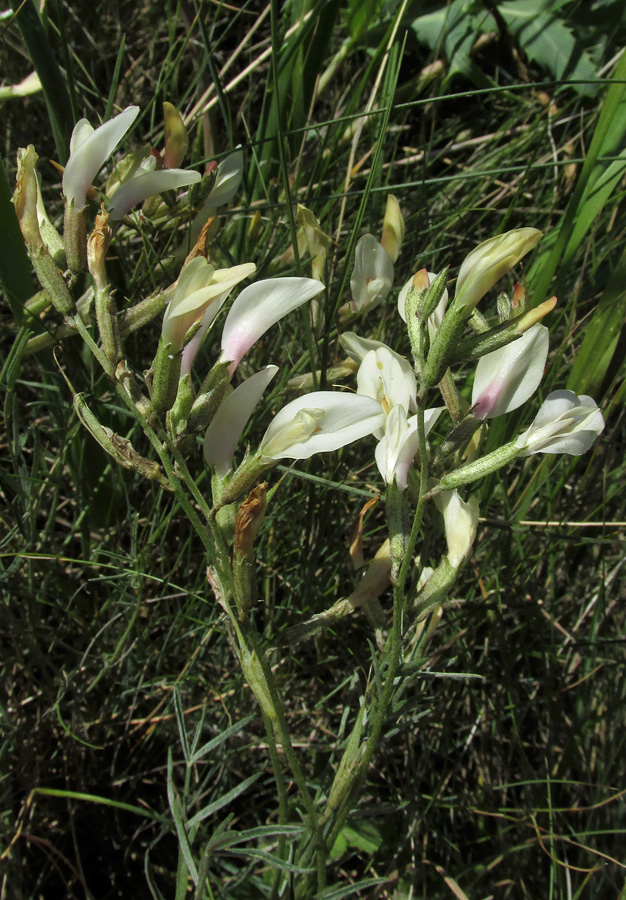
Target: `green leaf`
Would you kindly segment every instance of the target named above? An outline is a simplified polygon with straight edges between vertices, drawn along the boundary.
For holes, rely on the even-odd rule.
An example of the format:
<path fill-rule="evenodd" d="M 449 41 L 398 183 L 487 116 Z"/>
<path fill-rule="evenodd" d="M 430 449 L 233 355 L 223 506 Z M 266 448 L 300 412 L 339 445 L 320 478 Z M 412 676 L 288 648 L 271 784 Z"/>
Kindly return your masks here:
<path fill-rule="evenodd" d="M 459 73 L 479 85 L 486 84 L 486 77 L 480 68 L 471 59 L 470 52 L 480 34 L 497 28 L 492 17 L 484 8 L 477 14 L 473 14 L 473 7 L 465 0 L 452 0 L 451 3 L 419 17 L 413 21 L 411 26 L 419 41 L 427 44 L 436 55 L 443 53 L 448 63 L 448 79 Z"/>
<path fill-rule="evenodd" d="M 369 855 L 373 854 L 379 847 L 383 839 L 379 828 L 374 820 L 370 819 L 345 825 L 337 837 L 331 851 L 331 857 L 336 858 L 341 857 L 350 847 Z"/>
<path fill-rule="evenodd" d="M 361 36 L 372 24 L 378 17 L 382 8 L 385 4 L 385 0 L 349 0 L 348 5 L 348 13 L 347 22 L 353 41 L 358 40 Z"/>
<path fill-rule="evenodd" d="M 596 81 L 597 73 L 589 55 L 563 20 L 555 15 L 555 5 L 544 0 L 511 0 L 498 5 L 498 9 L 511 32 L 517 39 L 523 51 L 531 60 L 554 76 L 557 80 L 587 80 Z M 573 84 L 574 89 L 582 95 L 595 96 L 598 90 L 598 84 Z"/>

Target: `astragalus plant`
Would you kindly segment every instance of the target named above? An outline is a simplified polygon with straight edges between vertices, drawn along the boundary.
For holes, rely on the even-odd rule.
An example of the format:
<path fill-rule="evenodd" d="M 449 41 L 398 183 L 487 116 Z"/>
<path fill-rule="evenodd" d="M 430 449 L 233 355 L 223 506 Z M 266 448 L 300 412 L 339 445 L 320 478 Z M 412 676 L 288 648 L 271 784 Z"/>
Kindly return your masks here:
<path fill-rule="evenodd" d="M 452 297 L 446 259 L 436 274 L 421 267 L 398 293 L 396 316 L 406 324 L 410 359 L 376 339 L 345 329 L 389 300 L 405 229 L 398 199 L 390 196 L 380 241 L 368 233 L 356 245 L 350 300 L 339 309 L 339 345 L 347 357 L 335 373 L 354 380 L 331 390 L 317 389 L 315 373 L 292 379 L 292 385 L 311 382 L 315 390 L 282 400 L 278 411 L 263 401 L 264 391 L 289 360 L 272 352 L 266 334 L 286 316 L 328 296 L 321 277 L 326 244 L 313 216 L 302 214 L 302 253 L 315 246 L 316 278 L 276 277 L 254 280 L 256 264 L 216 265 L 212 255 L 216 234 L 215 208 L 235 196 L 244 160 L 240 150 L 207 176 L 179 168 L 187 144 L 183 124 L 173 108 L 167 107 L 164 152 L 137 152 L 119 161 L 105 187 L 92 184 L 135 120 L 138 108 L 130 107 L 96 129 L 83 119 L 75 128 L 63 181 L 65 215 L 63 235 L 55 231 L 43 209 L 33 146 L 20 152 L 15 208 L 41 291 L 25 310 L 45 323 L 46 333 L 32 338 L 31 350 L 79 338 L 97 362 L 121 410 L 130 413 L 145 436 L 141 449 L 100 421 L 95 410 L 68 381 L 79 420 L 112 458 L 176 499 L 205 550 L 208 584 L 264 723 L 277 791 L 275 824 L 256 832 L 262 858 L 274 868 L 270 895 L 310 899 L 326 889 L 330 853 L 355 805 L 382 738 L 395 722 L 396 698 L 435 627 L 477 537 L 480 510 L 473 488 L 478 479 L 537 453 L 585 453 L 605 426 L 593 399 L 560 389 L 547 396 L 529 427 L 495 450 L 482 451 L 489 422 L 529 402 L 541 383 L 548 354 L 548 330 L 540 321 L 555 307 L 555 298 L 529 309 L 521 286 L 499 300 L 500 324 L 491 328 L 476 307 L 540 240 L 541 232 L 529 226 L 481 242 L 460 264 Z M 316 454 L 335 452 L 358 441 L 366 442 L 358 458 L 375 464 L 372 497 L 383 495 L 387 530 L 351 595 L 336 598 L 312 618 L 298 620 L 298 596 L 289 599 L 295 621 L 279 634 L 268 633 L 258 607 L 256 540 L 282 487 L 274 471 L 283 461 L 304 461 Z M 290 730 L 276 654 L 280 648 L 308 640 L 339 619 L 363 611 L 373 656 L 372 668 L 335 766 L 316 791 Z M 147 225 L 171 241 L 154 275 L 161 286 L 135 304 L 119 309 L 107 275 L 107 255 L 119 236 Z M 183 823 L 174 798 L 171 803 L 180 845 L 179 882 L 192 878 L 201 897 L 211 858 L 236 842 L 225 829 L 205 835 L 202 815 Z M 141 328 L 152 341 L 151 366 L 143 373 L 128 351 Z M 239 442 L 250 420 L 266 429 L 258 442 L 241 453 Z M 253 348 L 265 367 L 239 380 L 240 364 Z M 220 345 L 206 371 L 202 371 L 202 342 Z M 473 392 L 464 397 L 457 375 L 473 370 Z M 192 214 L 194 243 L 186 254 L 182 227 Z M 208 466 L 212 496 L 204 490 Z"/>

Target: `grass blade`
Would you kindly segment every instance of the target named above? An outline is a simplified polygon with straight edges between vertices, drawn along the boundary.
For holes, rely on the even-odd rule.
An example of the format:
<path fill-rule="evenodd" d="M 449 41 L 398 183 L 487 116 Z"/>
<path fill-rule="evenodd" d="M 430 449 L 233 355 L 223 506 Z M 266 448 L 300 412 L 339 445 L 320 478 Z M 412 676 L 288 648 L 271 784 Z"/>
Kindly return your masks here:
<path fill-rule="evenodd" d="M 69 154 L 69 142 L 74 122 L 71 103 L 64 78 L 60 70 L 32 0 L 12 0 L 12 7 L 18 25 L 29 53 L 32 64 L 40 78 L 47 106 L 52 131 L 60 163 L 64 165 L 67 161 Z"/>

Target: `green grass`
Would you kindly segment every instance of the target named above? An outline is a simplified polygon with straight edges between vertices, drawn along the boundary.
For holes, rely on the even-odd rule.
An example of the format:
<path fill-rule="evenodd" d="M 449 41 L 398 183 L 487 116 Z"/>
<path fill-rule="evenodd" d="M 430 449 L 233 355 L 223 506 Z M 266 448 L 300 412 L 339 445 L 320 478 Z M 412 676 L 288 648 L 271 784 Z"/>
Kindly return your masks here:
<path fill-rule="evenodd" d="M 398 196 L 408 227 L 390 299 L 351 327 L 408 354 L 409 343 L 394 306 L 397 290 L 418 267 L 457 267 L 475 243 L 501 231 L 530 224 L 546 232 L 546 241 L 519 270 L 536 302 L 551 292 L 545 259 L 556 261 L 559 305 L 550 317 L 551 353 L 539 396 L 490 429 L 489 448 L 528 426 L 543 396 L 565 385 L 592 392 L 607 414 L 607 430 L 591 452 L 584 457 L 532 457 L 479 483 L 482 518 L 473 552 L 427 648 L 414 647 L 356 810 L 335 846 L 325 895 L 373 898 L 512 898 L 619 897 L 624 885 L 624 533 L 624 414 L 622 246 L 624 232 L 623 179 L 594 207 L 578 178 L 589 169 L 597 179 L 624 152 L 620 116 L 602 119 L 600 101 L 624 88 L 613 84 L 591 100 L 530 62 L 531 83 L 522 83 L 504 40 L 474 61 L 486 80 L 482 90 L 466 79 L 417 79 L 416 74 L 436 56 L 404 35 L 412 4 L 392 41 L 394 22 L 374 5 L 367 30 L 336 4 L 273 5 L 248 43 L 234 54 L 264 5 L 246 1 L 237 12 L 218 4 L 138 6 L 128 13 L 72 5 L 67 13 L 51 6 L 43 26 L 76 110 L 94 122 L 105 112 L 137 102 L 142 114 L 129 146 L 160 142 L 162 99 L 189 113 L 212 82 L 215 105 L 190 120 L 192 162 L 199 167 L 242 143 L 248 163 L 242 189 L 225 214 L 211 251 L 220 266 L 254 260 L 260 275 L 310 273 L 306 256 L 280 266 L 295 231 L 289 200 L 307 205 L 333 240 L 326 271 L 328 294 L 316 325 L 303 313 L 282 321 L 243 362 L 242 376 L 274 361 L 282 367 L 246 435 L 254 448 L 274 412 L 295 395 L 286 383 L 295 374 L 326 370 L 340 359 L 335 312 L 348 298 L 353 248 L 365 230 L 379 236 L 387 193 Z M 194 897 L 187 870 L 209 877 L 196 899 L 269 897 L 279 864 L 294 891 L 305 876 L 295 867 L 306 812 L 290 777 L 284 784 L 289 827 L 280 826 L 270 743 L 253 694 L 243 680 L 223 613 L 206 579 L 206 550 L 176 498 L 114 463 L 78 423 L 60 367 L 104 423 L 150 455 L 147 441 L 77 337 L 30 357 L 6 302 L 1 310 L 0 551 L 0 818 L 2 895 L 19 898 Z M 350 593 L 355 580 L 348 551 L 351 527 L 366 499 L 381 488 L 370 441 L 271 474 L 272 487 L 285 474 L 257 542 L 259 596 L 255 622 L 269 641 Z M 364 694 L 378 683 L 373 630 L 363 615 L 352 614 L 316 636 L 271 657 L 298 759 L 313 799 L 319 800 L 342 756 Z M 108 267 L 120 310 L 174 280 L 162 258 L 172 237 L 146 223 L 119 232 Z M 41 159 L 58 158 L 42 95 L 5 104 L 3 158 L 12 185 L 17 147 L 33 141 Z M 4 21 L 1 34 L 8 81 L 20 81 L 27 52 L 14 22 Z M 127 342 L 135 371 L 149 367 L 160 331 L 152 324 Z M 362 544 L 368 560 L 386 536 L 382 501 L 366 517 Z M 49 214 L 61 226 L 60 178 L 40 164 Z M 596 61 L 602 67 L 618 52 L 625 33 L 617 29 L 604 36 Z M 199 451 L 188 463 L 205 500 L 211 492 Z M 205 372 L 217 351 L 216 338 L 203 349 L 196 368 Z M 590 221 L 575 247 L 569 241 L 580 210 Z M 286 32 L 307 10 L 319 29 Z M 19 300 L 28 278 L 16 257 Z M 470 369 L 459 372 L 459 388 L 470 386 Z M 559 266 L 559 245 L 568 249 L 567 264 Z M 495 321 L 495 303 L 480 307 Z M 442 539 L 431 535 L 433 558 Z M 228 86 L 250 64 L 251 74 Z"/>

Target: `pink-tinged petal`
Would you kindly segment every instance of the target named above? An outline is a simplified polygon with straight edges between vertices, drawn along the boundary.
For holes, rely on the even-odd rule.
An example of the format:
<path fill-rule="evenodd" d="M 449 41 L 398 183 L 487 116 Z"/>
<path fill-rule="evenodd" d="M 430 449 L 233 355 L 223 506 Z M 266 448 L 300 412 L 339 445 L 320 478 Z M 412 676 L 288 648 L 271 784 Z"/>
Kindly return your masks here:
<path fill-rule="evenodd" d="M 154 195 L 170 190 L 175 190 L 198 182 L 202 179 L 198 172 L 180 169 L 160 169 L 162 170 L 137 175 L 120 186 L 109 203 L 108 210 L 111 220 L 118 220 L 122 218 L 134 207 Z"/>
<path fill-rule="evenodd" d="M 223 331 L 221 360 L 231 362 L 231 374 L 248 351 L 268 329 L 282 318 L 324 290 L 324 285 L 310 278 L 287 277 L 260 281 L 245 288 L 233 304 L 227 317 Z"/>
<path fill-rule="evenodd" d="M 214 467 L 218 476 L 223 478 L 231 468 L 234 452 L 249 419 L 267 387 L 278 371 L 278 366 L 269 365 L 246 380 L 227 396 L 220 405 L 206 431 L 204 442 L 204 458 L 207 464 Z"/>
<path fill-rule="evenodd" d="M 535 325 L 511 343 L 482 357 L 479 361 L 476 370 L 472 395 L 472 414 L 480 419 L 492 418 L 517 409 L 537 390 L 543 376 L 549 345 L 549 331 L 544 325 Z"/>
<path fill-rule="evenodd" d="M 267 430 L 259 446 L 259 451 L 262 456 L 276 460 L 284 458 L 305 459 L 317 453 L 335 450 L 372 433 L 382 425 L 385 417 L 380 405 L 370 398 L 359 395 L 328 391 L 320 391 L 305 395 L 292 401 L 279 411 Z"/>
<path fill-rule="evenodd" d="M 94 130 L 89 131 L 90 125 L 82 119 L 75 128 L 71 143 L 72 149 L 62 180 L 63 192 L 67 202 L 72 203 L 77 211 L 83 209 L 86 204 L 86 193 L 97 173 L 129 129 L 139 113 L 139 107 L 132 106 Z"/>
<path fill-rule="evenodd" d="M 251 262 L 228 268 L 216 270 L 202 258 L 196 258 L 184 268 L 179 278 L 173 298 L 165 311 L 162 328 L 163 339 L 177 349 L 181 349 L 188 330 L 202 318 L 201 334 L 195 347 L 196 351 L 204 335 L 233 288 L 240 282 L 254 273 L 257 267 Z"/>

